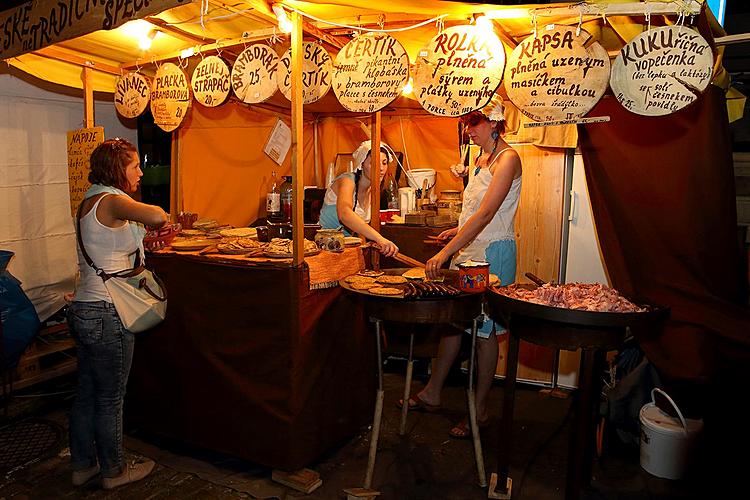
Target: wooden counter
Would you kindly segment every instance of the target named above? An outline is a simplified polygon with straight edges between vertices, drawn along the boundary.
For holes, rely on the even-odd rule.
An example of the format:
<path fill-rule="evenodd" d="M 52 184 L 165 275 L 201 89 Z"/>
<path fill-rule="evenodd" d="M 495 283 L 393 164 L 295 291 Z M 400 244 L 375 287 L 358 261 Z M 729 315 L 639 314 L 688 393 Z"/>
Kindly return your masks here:
<path fill-rule="evenodd" d="M 423 243 L 427 236 L 437 236 L 449 227 L 409 226 L 401 224 L 383 224 L 381 227 L 381 234 L 386 238 L 392 241 L 399 247 L 399 251 L 424 263 L 437 253 L 440 249 L 440 247 Z M 403 267 L 404 264 L 389 258 L 381 258 L 380 263 L 383 268 L 390 268 Z"/>
<path fill-rule="evenodd" d="M 307 268 L 260 267 L 212 261 L 195 255 L 153 254 L 147 262 L 165 282 L 169 294 L 167 320 L 151 331 L 138 335 L 125 408 L 128 424 L 192 445 L 232 455 L 271 467 L 289 470 L 307 466 L 332 447 L 354 435 L 371 418 L 376 385 L 375 344 L 360 305 L 340 288 L 309 291 Z"/>

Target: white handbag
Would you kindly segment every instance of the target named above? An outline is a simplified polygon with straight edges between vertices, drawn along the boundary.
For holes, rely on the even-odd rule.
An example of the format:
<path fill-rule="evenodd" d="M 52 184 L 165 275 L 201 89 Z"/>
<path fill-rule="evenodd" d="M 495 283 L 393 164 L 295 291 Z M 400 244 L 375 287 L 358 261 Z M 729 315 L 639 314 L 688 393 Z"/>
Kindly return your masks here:
<path fill-rule="evenodd" d="M 94 269 L 97 275 L 101 277 L 111 297 L 116 310 L 124 327 L 131 332 L 136 333 L 152 328 L 165 319 L 167 307 L 167 293 L 163 283 L 156 274 L 144 267 L 140 254 L 140 249 L 136 251 L 133 268 L 111 273 L 107 273 L 102 269 L 96 266 L 85 250 L 80 229 L 81 206 L 79 206 L 77 217 L 77 233 L 78 243 L 82 254 L 88 265 Z"/>

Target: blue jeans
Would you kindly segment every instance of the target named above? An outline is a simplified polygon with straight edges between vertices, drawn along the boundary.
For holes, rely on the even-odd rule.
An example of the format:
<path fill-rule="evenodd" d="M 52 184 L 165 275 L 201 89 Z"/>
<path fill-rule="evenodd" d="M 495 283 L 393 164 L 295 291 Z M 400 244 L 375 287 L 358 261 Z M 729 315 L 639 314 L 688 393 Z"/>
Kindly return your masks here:
<path fill-rule="evenodd" d="M 134 335 L 124 328 L 112 303 L 102 301 L 94 302 L 73 302 L 68 311 L 68 322 L 77 347 L 78 369 L 78 383 L 75 401 L 70 416 L 70 447 L 73 470 L 82 470 L 100 464 L 102 477 L 115 477 L 121 473 L 125 465 L 122 443 L 122 413 L 125 390 L 133 356 Z"/>

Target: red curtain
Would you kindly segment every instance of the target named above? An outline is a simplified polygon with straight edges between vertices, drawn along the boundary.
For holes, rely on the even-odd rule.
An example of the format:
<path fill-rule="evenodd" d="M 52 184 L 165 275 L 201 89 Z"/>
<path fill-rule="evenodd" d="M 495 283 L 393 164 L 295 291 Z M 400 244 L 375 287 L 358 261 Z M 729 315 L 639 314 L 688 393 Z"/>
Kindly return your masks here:
<path fill-rule="evenodd" d="M 581 127 L 580 142 L 594 216 L 603 255 L 614 287 L 626 294 L 647 297 L 651 302 L 671 307 L 671 319 L 659 333 L 638 340 L 646 355 L 664 378 L 666 387 L 685 407 L 697 409 L 704 417 L 712 438 L 737 436 L 748 424 L 738 422 L 739 427 L 723 426 L 733 414 L 739 414 L 735 396 L 743 390 L 745 373 L 750 364 L 750 310 L 747 305 L 747 282 L 746 261 L 737 238 L 737 222 L 731 145 L 723 91 L 710 85 L 708 90 L 693 104 L 680 112 L 664 117 L 644 117 L 628 112 L 611 96 L 607 96 L 595 107 L 589 116 L 611 116 L 611 122 Z"/>

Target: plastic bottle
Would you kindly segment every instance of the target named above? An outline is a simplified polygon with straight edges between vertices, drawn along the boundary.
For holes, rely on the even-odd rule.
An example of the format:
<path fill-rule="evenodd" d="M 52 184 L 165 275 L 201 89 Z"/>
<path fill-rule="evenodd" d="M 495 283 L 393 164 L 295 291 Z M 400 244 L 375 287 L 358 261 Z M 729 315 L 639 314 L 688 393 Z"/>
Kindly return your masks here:
<path fill-rule="evenodd" d="M 329 162 L 326 176 L 325 187 L 329 188 L 333 182 L 335 178 L 335 171 L 334 162 Z"/>
<path fill-rule="evenodd" d="M 399 209 L 399 199 L 398 188 L 395 179 L 390 175 L 386 185 L 386 191 L 388 195 L 388 199 L 387 206 L 388 209 Z"/>
<path fill-rule="evenodd" d="M 293 189 L 291 176 L 283 176 L 284 181 L 280 188 L 280 197 L 282 217 L 284 222 L 291 222 L 292 214 L 292 195 Z"/>
<path fill-rule="evenodd" d="M 271 186 L 267 194 L 266 206 L 267 218 L 268 221 L 279 220 L 282 218 L 281 199 L 281 194 L 277 179 L 276 172 L 272 170 Z"/>

